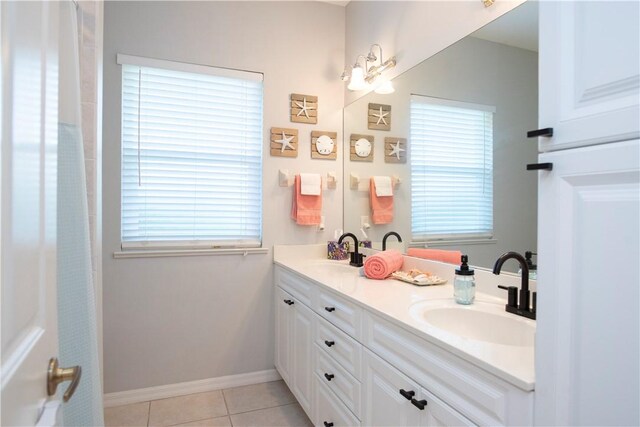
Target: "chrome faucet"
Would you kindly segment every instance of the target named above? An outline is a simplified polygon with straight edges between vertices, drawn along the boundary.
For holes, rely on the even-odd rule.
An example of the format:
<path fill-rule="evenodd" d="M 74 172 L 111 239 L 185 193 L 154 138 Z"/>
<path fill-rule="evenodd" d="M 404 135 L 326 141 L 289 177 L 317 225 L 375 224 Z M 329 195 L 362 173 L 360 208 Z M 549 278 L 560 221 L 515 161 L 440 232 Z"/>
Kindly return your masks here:
<path fill-rule="evenodd" d="M 397 238 L 398 242 L 402 242 L 402 238 L 401 237 L 397 232 L 392 231 L 385 234 L 382 241 L 382 250 L 385 251 L 386 249 L 386 241 L 389 236 L 394 236 Z"/>
<path fill-rule="evenodd" d="M 508 291 L 508 301 L 505 307 L 506 311 L 518 315 L 532 319 L 536 319 L 536 293 L 533 292 L 532 308 L 530 305 L 529 276 L 529 268 L 526 259 L 520 254 L 516 252 L 506 252 L 498 258 L 493 269 L 493 274 L 499 275 L 503 264 L 509 259 L 514 259 L 519 262 L 521 270 L 521 285 L 518 302 L 518 296 L 517 287 L 513 286 L 508 287 L 502 286 L 497 286 Z"/>
<path fill-rule="evenodd" d="M 359 248 L 359 243 L 357 237 L 352 233 L 345 233 L 341 235 L 338 241 L 339 244 L 343 242 L 344 238 L 349 237 L 353 239 L 355 247 L 353 252 L 350 253 L 350 265 L 357 267 L 363 266 L 363 260 L 364 256 L 358 252 Z"/>

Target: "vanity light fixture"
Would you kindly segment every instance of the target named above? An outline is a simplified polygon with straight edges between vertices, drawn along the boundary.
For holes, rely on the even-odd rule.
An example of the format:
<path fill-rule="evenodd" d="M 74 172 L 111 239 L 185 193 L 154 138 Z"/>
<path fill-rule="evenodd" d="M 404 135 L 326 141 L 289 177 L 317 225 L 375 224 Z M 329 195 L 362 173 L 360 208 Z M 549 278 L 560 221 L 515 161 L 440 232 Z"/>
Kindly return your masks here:
<path fill-rule="evenodd" d="M 489 7 L 493 5 L 495 1 L 496 0 L 481 0 L 483 3 L 485 7 Z"/>
<path fill-rule="evenodd" d="M 365 81 L 365 72 L 361 65 L 360 65 L 358 61 L 360 57 L 365 57 L 361 55 L 359 55 L 352 69 L 351 74 L 350 81 L 348 87 L 349 90 L 354 91 L 359 91 L 364 89 L 367 87 L 367 83 Z M 366 58 L 365 60 L 365 68 L 366 66 Z"/>
<path fill-rule="evenodd" d="M 340 78 L 344 81 L 349 81 L 348 89 L 352 91 L 357 91 L 365 89 L 376 81 L 380 75 L 391 68 L 395 67 L 396 63 L 395 57 L 392 57 L 383 62 L 382 49 L 378 43 L 371 46 L 368 56 L 358 55 L 355 63 L 351 70 L 351 77 L 345 69 Z M 376 93 L 393 93 L 393 88 L 390 82 L 386 82 L 378 87 L 383 91 Z M 360 64 L 359 59 L 364 58 L 364 68 Z M 380 55 L 376 55 L 375 50 L 376 46 Z M 379 61 L 379 64 L 374 64 Z"/>

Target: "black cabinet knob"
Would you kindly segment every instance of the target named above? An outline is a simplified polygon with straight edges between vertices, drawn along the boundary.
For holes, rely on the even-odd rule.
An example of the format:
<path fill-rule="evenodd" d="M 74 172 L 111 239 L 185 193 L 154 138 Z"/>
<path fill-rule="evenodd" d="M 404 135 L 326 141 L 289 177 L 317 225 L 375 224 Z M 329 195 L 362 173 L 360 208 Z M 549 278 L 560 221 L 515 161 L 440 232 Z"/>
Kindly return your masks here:
<path fill-rule="evenodd" d="M 324 421 L 323 423 L 325 427 L 332 427 L 335 425 L 333 424 L 335 423 L 331 422 Z"/>
<path fill-rule="evenodd" d="M 286 304 L 291 305 L 295 304 L 294 303 L 294 301 L 288 299 L 284 299 L 286 300 L 283 300 Z"/>
<path fill-rule="evenodd" d="M 326 346 L 330 347 L 334 345 L 336 344 L 334 343 L 336 342 L 332 341 L 325 340 L 324 342 Z"/>
<path fill-rule="evenodd" d="M 415 392 L 413 391 L 407 391 L 403 389 L 401 389 L 400 388 L 399 393 L 408 400 L 410 400 L 415 396 Z"/>
<path fill-rule="evenodd" d="M 542 128 L 544 129 L 540 129 L 529 131 L 527 132 L 527 136 L 528 138 L 539 137 L 552 137 L 553 135 L 553 128 Z"/>
<path fill-rule="evenodd" d="M 327 312 L 331 312 L 335 311 L 335 307 L 325 307 L 325 309 Z"/>
<path fill-rule="evenodd" d="M 427 401 L 423 399 L 424 400 L 419 400 L 419 401 L 413 398 L 411 399 L 411 403 L 419 409 L 422 410 L 424 410 L 427 405 Z"/>
<path fill-rule="evenodd" d="M 336 375 L 332 374 L 325 373 L 324 376 L 327 380 L 327 381 L 331 381 L 335 376 Z"/>
<path fill-rule="evenodd" d="M 526 169 L 529 170 L 546 170 L 551 171 L 553 168 L 553 163 L 539 163 L 535 164 L 527 164 Z"/>

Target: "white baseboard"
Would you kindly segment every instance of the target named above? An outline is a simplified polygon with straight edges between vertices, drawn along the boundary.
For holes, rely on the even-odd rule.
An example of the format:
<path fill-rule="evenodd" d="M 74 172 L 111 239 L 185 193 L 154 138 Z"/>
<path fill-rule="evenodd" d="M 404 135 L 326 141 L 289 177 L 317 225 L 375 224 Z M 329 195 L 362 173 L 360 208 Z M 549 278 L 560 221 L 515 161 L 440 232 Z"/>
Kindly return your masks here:
<path fill-rule="evenodd" d="M 104 407 L 110 407 L 148 401 L 222 389 L 279 380 L 281 377 L 275 369 L 259 371 L 242 374 L 226 376 L 159 386 L 125 391 L 120 392 L 108 393 L 104 395 Z"/>

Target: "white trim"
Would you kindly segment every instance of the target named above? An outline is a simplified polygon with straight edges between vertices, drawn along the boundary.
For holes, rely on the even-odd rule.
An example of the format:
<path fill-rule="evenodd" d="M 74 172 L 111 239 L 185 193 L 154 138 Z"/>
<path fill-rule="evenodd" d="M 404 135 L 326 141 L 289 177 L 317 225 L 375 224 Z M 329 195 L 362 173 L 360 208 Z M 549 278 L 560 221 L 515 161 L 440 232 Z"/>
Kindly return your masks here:
<path fill-rule="evenodd" d="M 233 69 L 196 64 L 172 61 L 143 57 L 134 56 L 123 54 L 117 54 L 117 64 L 121 65 L 125 64 L 130 65 L 146 67 L 166 69 L 177 71 L 187 72 L 243 79 L 262 82 L 265 76 L 262 73 Z"/>
<path fill-rule="evenodd" d="M 453 100 L 442 98 L 431 97 L 417 94 L 411 94 L 411 101 L 413 102 L 425 104 L 438 105 L 452 107 L 464 109 L 469 109 L 489 112 L 496 113 L 496 107 L 494 106 L 482 104 L 471 103 Z"/>
<path fill-rule="evenodd" d="M 279 380 L 282 378 L 274 368 L 269 370 L 259 371 L 242 374 L 178 383 L 146 388 L 110 393 L 104 395 L 104 407 L 110 407 L 161 399 L 196 393 L 211 391 L 227 388 L 249 385 Z"/>
<path fill-rule="evenodd" d="M 191 256 L 232 255 L 245 255 L 266 254 L 269 252 L 269 248 L 230 248 L 228 249 L 172 249 L 164 250 L 160 249 L 154 250 L 137 250 L 117 251 L 112 254 L 115 259 L 128 258 L 168 257 Z"/>

